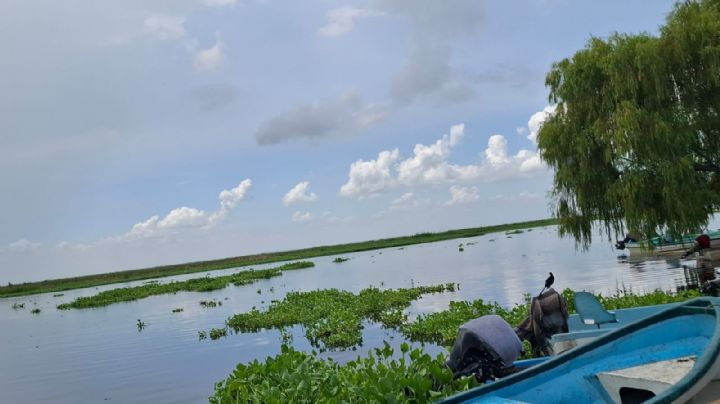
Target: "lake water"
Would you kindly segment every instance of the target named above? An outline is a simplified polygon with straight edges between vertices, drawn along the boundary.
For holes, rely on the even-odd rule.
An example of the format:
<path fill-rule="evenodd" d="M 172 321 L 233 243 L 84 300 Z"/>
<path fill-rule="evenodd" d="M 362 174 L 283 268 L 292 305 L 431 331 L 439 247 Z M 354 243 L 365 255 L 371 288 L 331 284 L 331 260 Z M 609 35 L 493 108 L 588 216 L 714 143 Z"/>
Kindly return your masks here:
<path fill-rule="evenodd" d="M 0 300 L 0 400 L 4 403 L 192 403 L 207 402 L 215 383 L 227 377 L 238 363 L 264 358 L 279 352 L 280 337 L 278 330 L 232 335 L 216 341 L 198 339 L 198 331 L 222 326 L 231 314 L 269 306 L 270 300 L 281 299 L 288 291 L 338 288 L 356 292 L 372 285 L 384 288 L 398 288 L 452 282 L 460 284 L 460 291 L 426 296 L 410 305 L 409 312 L 413 315 L 446 309 L 449 301 L 483 299 L 509 306 L 522 302 L 524 293 L 538 294 L 550 270 L 555 274 L 555 289 L 587 290 L 609 294 L 624 288 L 640 293 L 656 289 L 673 290 L 686 285 L 692 276 L 679 260 L 623 256 L 598 237 L 588 252 L 576 251 L 573 240 L 558 238 L 556 227 L 546 227 L 510 236 L 498 233 L 473 238 L 342 255 L 352 259 L 341 264 L 331 262 L 334 257 L 314 258 L 317 267 L 287 272 L 282 276 L 248 285 L 206 293 L 189 292 L 158 296 L 96 309 L 59 311 L 55 305 L 102 290 L 143 283 L 136 282 L 63 292 L 65 296 L 53 297 L 53 293 Z M 395 347 L 403 341 L 401 335 L 372 324 L 365 324 L 363 347 L 357 350 L 324 353 L 341 361 L 352 359 L 387 340 Z M 311 349 L 300 326 L 292 329 L 296 349 Z M 198 301 L 220 299 L 224 304 L 216 308 L 201 308 Z M 148 326 L 139 333 L 135 324 L 139 318 Z M 203 275 L 193 274 L 162 279 L 186 279 Z M 231 273 L 237 270 L 213 271 L 212 276 Z M 25 303 L 25 309 L 13 310 L 13 303 Z M 425 346 L 432 353 L 443 351 L 440 347 Z M 30 314 L 33 308 L 41 309 L 40 314 Z M 464 253 L 457 250 L 460 243 L 464 244 Z M 172 313 L 173 309 L 181 307 L 184 312 Z M 279 264 L 254 267 L 258 269 Z"/>

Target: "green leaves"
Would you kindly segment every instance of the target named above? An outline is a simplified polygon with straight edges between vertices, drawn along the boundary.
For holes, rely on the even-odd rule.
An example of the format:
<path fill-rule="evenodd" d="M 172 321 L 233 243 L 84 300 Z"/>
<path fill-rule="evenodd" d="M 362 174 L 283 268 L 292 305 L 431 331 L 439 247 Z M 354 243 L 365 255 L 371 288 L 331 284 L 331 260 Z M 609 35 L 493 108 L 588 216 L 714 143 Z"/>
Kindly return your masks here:
<path fill-rule="evenodd" d="M 210 397 L 210 403 L 262 402 L 269 403 L 293 402 L 304 403 L 376 402 L 399 403 L 422 403 L 434 401 L 476 386 L 478 382 L 472 377 L 453 380 L 452 373 L 444 364 L 446 358 L 441 354 L 434 358 L 419 348 L 412 348 L 406 341 L 400 344 L 399 353 L 385 341 L 382 347 L 375 348 L 366 355 L 343 364 L 319 357 L 317 353 L 300 352 L 287 345 L 281 345 L 280 353 L 261 362 L 256 360 L 248 364 L 240 364 L 226 380 L 216 384 L 214 396 Z M 415 323 L 403 325 L 402 332 L 412 340 L 451 345 L 461 324 L 468 320 L 487 314 L 498 314 L 511 324 L 517 324 L 528 315 L 527 304 L 505 309 L 496 304 L 477 300 L 473 302 L 451 302 L 448 310 L 419 317 Z M 615 295 L 607 297 L 597 296 L 607 309 L 616 309 L 681 301 L 697 296 L 697 291 L 682 292 L 674 295 L 659 290 L 646 295 L 637 295 L 620 289 Z M 574 292 L 566 288 L 562 294 L 572 311 Z M 329 295 L 336 299 L 340 292 L 332 290 Z M 311 295 L 318 299 L 323 291 L 316 291 Z M 358 295 L 354 295 L 348 302 L 354 302 Z M 530 347 L 525 344 L 525 352 L 531 352 Z M 365 293 L 374 296 L 378 291 Z"/>
<path fill-rule="evenodd" d="M 231 283 L 237 286 L 253 283 L 258 280 L 282 275 L 282 271 L 313 267 L 315 263 L 307 261 L 300 261 L 282 265 L 278 267 L 261 270 L 252 270 L 241 271 L 231 275 L 215 277 L 194 278 L 189 280 L 162 284 L 154 282 L 135 287 L 119 288 L 101 292 L 95 295 L 87 297 L 80 297 L 69 303 L 58 305 L 58 309 L 83 308 L 101 307 L 120 302 L 137 300 L 154 295 L 174 293 L 181 291 L 188 291 L 205 292 L 225 288 Z M 222 302 L 204 302 L 200 303 L 205 307 L 215 307 Z"/>
<path fill-rule="evenodd" d="M 358 294 L 334 289 L 288 293 L 283 301 L 274 301 L 267 311 L 252 310 L 248 312 L 237 314 L 227 320 L 226 324 L 237 332 L 254 332 L 264 329 L 276 328 L 280 329 L 297 324 L 304 324 L 305 334 L 312 346 L 324 349 L 341 349 L 354 347 L 362 343 L 362 321 L 366 319 L 379 322 L 388 328 L 398 328 L 406 322 L 407 318 L 403 311 L 411 302 L 428 293 L 439 293 L 456 290 L 454 284 L 441 285 L 392 290 L 381 290 L 377 288 L 362 289 Z"/>
<path fill-rule="evenodd" d="M 240 364 L 228 379 L 217 384 L 214 395 L 210 399 L 210 403 L 263 402 L 338 403 L 349 402 L 426 403 L 474 387 L 478 383 L 472 378 L 453 380 L 451 371 L 444 366 L 445 357 L 441 354 L 434 358 L 424 353 L 418 348 L 409 350 L 409 357 L 416 358 L 409 361 L 405 351 L 398 359 L 389 344 L 385 343 L 383 348 L 374 349 L 365 357 L 341 365 L 330 359 L 321 359 L 317 355 L 296 351 L 291 347 L 283 346 L 280 353 L 274 357 L 268 357 L 264 363 L 256 361 L 249 364 Z"/>
<path fill-rule="evenodd" d="M 449 309 L 444 311 L 419 316 L 413 323 L 405 324 L 401 327 L 402 333 L 412 341 L 434 343 L 445 346 L 451 346 L 456 338 L 459 326 L 470 320 L 484 315 L 495 314 L 500 316 L 511 324 L 518 324 L 529 315 L 528 305 L 517 305 L 508 310 L 495 303 L 485 303 L 481 298 L 473 302 L 450 302 Z"/>
<path fill-rule="evenodd" d="M 720 42 L 720 8 L 716 0 L 679 3 L 668 17 L 660 36 L 615 34 L 606 39 L 592 38 L 584 48 L 571 57 L 554 64 L 546 79 L 552 103 L 557 103 L 556 112 L 543 124 L 538 136 L 538 148 L 542 157 L 555 171 L 553 195 L 555 216 L 560 218 L 560 234 L 569 234 L 585 247 L 591 241 L 592 227 L 597 224 L 606 235 L 623 235 L 625 228 L 646 238 L 667 231 L 675 235 L 693 233 L 707 224 L 708 217 L 720 206 Z"/>

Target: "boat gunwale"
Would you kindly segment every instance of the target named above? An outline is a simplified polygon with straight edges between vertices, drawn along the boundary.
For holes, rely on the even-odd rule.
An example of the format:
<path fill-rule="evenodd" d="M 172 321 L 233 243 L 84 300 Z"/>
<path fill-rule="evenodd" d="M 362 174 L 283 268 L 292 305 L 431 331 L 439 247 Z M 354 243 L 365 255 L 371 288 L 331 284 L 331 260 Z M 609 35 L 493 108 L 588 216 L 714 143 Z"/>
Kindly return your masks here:
<path fill-rule="evenodd" d="M 697 297 L 622 327 L 614 329 L 587 344 L 572 349 L 547 361 L 497 381 L 452 396 L 440 402 L 449 404 L 456 403 L 461 403 L 480 396 L 480 394 L 490 393 L 524 380 L 531 378 L 562 365 L 601 346 L 647 327 L 659 321 L 663 321 L 686 315 L 706 314 L 715 316 L 715 326 L 713 335 L 708 344 L 713 347 L 712 352 L 704 351 L 697 361 L 693 369 L 674 386 L 680 386 L 685 388 L 671 388 L 646 403 L 671 402 L 690 390 L 693 384 L 700 380 L 716 362 L 720 367 L 720 361 L 717 360 L 720 353 L 720 298 Z M 692 382 L 690 387 L 686 386 Z"/>
<path fill-rule="evenodd" d="M 698 298 L 708 302 L 709 306 L 704 307 L 680 306 L 679 308 L 692 312 L 695 314 L 700 314 L 698 309 L 702 310 L 702 314 L 710 314 L 708 308 L 713 307 L 712 313 L 716 318 L 714 334 L 708 343 L 706 349 L 696 362 L 688 374 L 670 388 L 664 391 L 659 395 L 647 401 L 647 403 L 670 402 L 689 400 L 691 397 L 702 389 L 705 385 L 699 386 L 698 382 L 704 379 L 712 379 L 715 375 L 720 367 L 720 361 L 717 360 L 720 355 L 720 316 L 718 312 L 718 307 L 720 303 L 714 303 L 709 299 Z"/>

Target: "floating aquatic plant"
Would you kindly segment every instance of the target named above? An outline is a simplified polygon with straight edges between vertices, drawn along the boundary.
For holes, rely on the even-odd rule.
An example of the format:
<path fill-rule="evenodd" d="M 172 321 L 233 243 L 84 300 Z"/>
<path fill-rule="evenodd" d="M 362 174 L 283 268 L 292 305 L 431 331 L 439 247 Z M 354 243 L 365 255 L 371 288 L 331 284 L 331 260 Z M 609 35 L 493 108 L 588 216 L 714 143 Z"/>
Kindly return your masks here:
<path fill-rule="evenodd" d="M 257 360 L 246 364 L 241 363 L 227 379 L 216 384 L 214 394 L 210 399 L 210 403 L 261 402 L 377 402 L 418 403 L 431 402 L 473 387 L 477 384 L 474 378 L 453 379 L 451 372 L 444 364 L 446 357 L 442 354 L 433 358 L 420 348 L 411 349 L 407 343 L 400 344 L 401 357 L 385 342 L 383 347 L 372 350 L 367 356 L 342 364 L 321 357 L 315 352 L 301 352 L 283 344 L 280 354 L 262 361 Z M 516 324 L 526 317 L 531 296 L 525 294 L 525 303 L 506 309 L 493 302 L 485 302 L 481 299 L 471 302 L 451 302 L 448 310 L 420 316 L 414 323 L 407 323 L 400 308 L 383 312 L 386 317 L 383 321 L 402 323 L 401 330 L 408 338 L 418 341 L 439 343 L 448 346 L 453 343 L 459 326 L 468 320 L 487 314 L 498 314 L 511 324 Z M 683 301 L 700 295 L 697 291 L 684 291 L 675 294 L 657 291 L 642 296 L 625 290 L 619 290 L 610 297 L 597 296 L 606 307 L 613 309 Z M 567 289 L 562 292 L 572 311 L 573 291 Z M 282 327 L 280 332 L 282 341 L 291 341 L 291 334 Z M 350 326 L 349 322 L 343 322 L 347 310 L 337 318 L 339 326 Z M 330 330 L 326 321 L 316 326 L 320 332 Z M 531 349 L 525 344 L 526 353 Z"/>
<path fill-rule="evenodd" d="M 41 311 L 41 309 L 37 308 L 35 308 L 31 310 L 31 313 L 34 314 L 39 314 Z"/>
<path fill-rule="evenodd" d="M 448 310 L 418 316 L 414 322 L 402 325 L 400 329 L 405 336 L 412 341 L 430 343 L 435 343 L 446 346 L 451 346 L 457 334 L 458 328 L 464 323 L 472 319 L 489 314 L 497 314 L 512 325 L 516 325 L 523 321 L 529 314 L 529 303 L 531 296 L 525 294 L 525 303 L 516 305 L 508 309 L 501 306 L 495 302 L 486 302 L 480 299 L 474 301 L 450 302 Z M 598 294 L 597 297 L 606 309 L 611 310 L 684 301 L 700 295 L 698 291 L 685 291 L 674 294 L 658 290 L 644 295 L 638 295 L 628 291 L 617 291 L 614 295 L 607 297 Z M 574 292 L 569 289 L 565 289 L 562 294 L 568 304 L 568 310 L 574 313 Z"/>
<path fill-rule="evenodd" d="M 212 404 L 245 402 L 308 402 L 337 403 L 342 402 L 377 403 L 428 403 L 478 385 L 473 377 L 454 379 L 451 370 L 444 365 L 445 355 L 430 356 L 420 348 L 411 349 L 407 343 L 400 344 L 400 358 L 386 342 L 383 347 L 372 350 L 367 356 L 342 364 L 329 359 L 323 359 L 316 354 L 297 351 L 291 347 L 283 345 L 279 354 L 262 362 L 256 360 L 248 364 L 239 364 L 230 376 L 216 385 L 214 395 L 209 399 Z"/>
<path fill-rule="evenodd" d="M 149 279 L 168 276 L 255 265 L 277 262 L 308 259 L 313 257 L 338 255 L 347 253 L 403 246 L 461 238 L 473 237 L 491 233 L 505 231 L 511 229 L 553 225 L 558 223 L 557 218 L 473 228 L 458 229 L 435 233 L 419 233 L 414 235 L 328 246 L 322 246 L 290 251 L 267 253 L 196 262 L 85 276 L 19 284 L 9 284 L 5 286 L 0 286 L 0 297 L 7 297 L 46 292 L 53 292 L 121 282 Z"/>
<path fill-rule="evenodd" d="M 205 308 L 211 308 L 219 306 L 222 306 L 222 302 L 221 301 L 213 300 L 207 301 L 203 300 L 199 302 L 200 306 L 204 307 Z"/>
<path fill-rule="evenodd" d="M 228 336 L 227 335 L 227 327 L 223 327 L 225 328 L 212 328 L 209 332 L 209 336 L 212 340 L 216 340 L 222 337 Z"/>
<path fill-rule="evenodd" d="M 362 290 L 358 294 L 334 289 L 319 290 L 307 292 L 289 292 L 283 301 L 273 301 L 267 311 L 260 311 L 254 308 L 249 312 L 237 314 L 227 320 L 227 325 L 237 332 L 254 332 L 264 329 L 274 328 L 281 329 L 297 324 L 305 325 L 305 335 L 313 346 L 325 349 L 337 349 L 348 348 L 359 345 L 362 341 L 362 320 L 366 319 L 378 322 L 389 328 L 395 328 L 405 320 L 402 310 L 423 294 L 455 291 L 455 284 L 444 285 L 414 287 L 410 289 L 382 290 L 374 287 Z"/>
<path fill-rule="evenodd" d="M 349 258 L 341 257 L 336 257 L 332 262 L 336 263 L 340 263 L 345 262 L 349 260 Z"/>
<path fill-rule="evenodd" d="M 174 293 L 184 291 L 206 292 L 226 288 L 230 283 L 238 286 L 253 283 L 260 279 L 266 279 L 282 275 L 283 271 L 313 267 L 314 263 L 307 261 L 301 261 L 287 264 L 281 266 L 262 270 L 244 270 L 228 276 L 195 278 L 184 281 L 171 282 L 165 284 L 151 283 L 133 287 L 121 288 L 104 291 L 90 297 L 80 297 L 71 302 L 59 305 L 58 309 L 82 308 L 103 307 L 114 303 L 137 300 L 155 295 Z"/>

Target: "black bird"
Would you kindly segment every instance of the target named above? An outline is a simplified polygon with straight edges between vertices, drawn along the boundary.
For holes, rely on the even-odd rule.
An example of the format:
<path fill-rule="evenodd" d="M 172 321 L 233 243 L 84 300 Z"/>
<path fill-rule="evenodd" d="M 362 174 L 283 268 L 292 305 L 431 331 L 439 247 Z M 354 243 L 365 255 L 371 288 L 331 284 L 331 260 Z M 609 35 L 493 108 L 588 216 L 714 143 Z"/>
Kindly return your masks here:
<path fill-rule="evenodd" d="M 546 279 L 545 283 L 545 287 L 546 289 L 550 287 L 554 282 L 554 276 L 551 271 L 550 273 L 549 271 L 549 275 L 551 275 Z"/>
<path fill-rule="evenodd" d="M 551 271 L 550 273 L 549 271 L 550 276 L 546 279 L 545 284 L 545 286 L 541 291 L 538 296 L 542 295 L 543 292 L 551 286 L 554 282 L 554 276 Z"/>

